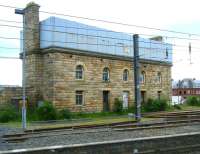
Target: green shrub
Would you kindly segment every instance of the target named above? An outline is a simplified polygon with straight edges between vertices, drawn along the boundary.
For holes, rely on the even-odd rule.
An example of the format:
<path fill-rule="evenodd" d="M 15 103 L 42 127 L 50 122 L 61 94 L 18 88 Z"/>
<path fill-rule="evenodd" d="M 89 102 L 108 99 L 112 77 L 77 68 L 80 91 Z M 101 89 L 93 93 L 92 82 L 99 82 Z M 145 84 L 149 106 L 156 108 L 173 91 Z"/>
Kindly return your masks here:
<path fill-rule="evenodd" d="M 59 118 L 62 119 L 70 119 L 71 118 L 71 114 L 70 110 L 69 110 L 66 108 L 59 111 Z"/>
<path fill-rule="evenodd" d="M 10 104 L 6 104 L 6 105 L 0 107 L 1 112 L 0 113 L 0 122 L 6 123 L 4 122 L 14 121 L 19 118 L 19 114 L 15 108 Z"/>
<path fill-rule="evenodd" d="M 122 112 L 124 114 L 131 113 L 135 113 L 136 109 L 135 106 L 131 106 L 126 109 L 123 109 Z"/>
<path fill-rule="evenodd" d="M 163 111 L 167 110 L 168 106 L 167 101 L 164 99 L 158 99 L 152 100 L 154 99 L 148 99 L 147 103 L 144 104 L 144 111 L 149 112 Z"/>
<path fill-rule="evenodd" d="M 55 108 L 52 104 L 52 103 L 46 101 L 39 107 L 38 107 L 36 111 L 38 119 L 41 120 L 56 120 L 57 118 L 57 112 Z"/>
<path fill-rule="evenodd" d="M 123 111 L 123 106 L 122 102 L 119 98 L 115 98 L 114 104 L 113 111 L 119 113 Z"/>
<path fill-rule="evenodd" d="M 38 120 L 37 112 L 37 108 L 33 106 L 28 106 L 27 109 L 27 120 L 30 121 L 34 121 Z"/>
<path fill-rule="evenodd" d="M 176 104 L 173 106 L 173 107 L 178 110 L 181 110 L 182 109 L 180 105 Z"/>
<path fill-rule="evenodd" d="M 200 106 L 200 98 L 196 96 L 189 96 L 188 98 L 187 96 L 186 102 L 188 105 L 195 106 Z"/>

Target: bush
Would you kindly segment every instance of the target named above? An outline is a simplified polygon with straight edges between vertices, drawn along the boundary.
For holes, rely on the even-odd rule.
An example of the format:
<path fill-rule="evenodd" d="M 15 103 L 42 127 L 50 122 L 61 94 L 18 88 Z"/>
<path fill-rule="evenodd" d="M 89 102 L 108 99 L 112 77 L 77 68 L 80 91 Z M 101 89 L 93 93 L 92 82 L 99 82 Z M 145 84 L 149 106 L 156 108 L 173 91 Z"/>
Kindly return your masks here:
<path fill-rule="evenodd" d="M 1 108 L 0 117 L 0 122 L 6 123 L 5 122 L 13 121 L 19 118 L 19 114 L 18 114 L 16 109 L 11 105 L 9 104 L 7 104 L 1 107 L 0 108 Z"/>
<path fill-rule="evenodd" d="M 186 102 L 188 105 L 195 106 L 200 106 L 200 98 L 196 96 L 189 96 L 188 98 L 187 96 Z"/>
<path fill-rule="evenodd" d="M 38 107 L 36 111 L 38 119 L 41 120 L 56 120 L 57 118 L 57 112 L 55 108 L 52 104 L 52 103 L 46 101 L 39 107 Z"/>
<path fill-rule="evenodd" d="M 71 114 L 70 110 L 69 110 L 66 108 L 59 111 L 59 118 L 62 119 L 70 119 L 71 118 Z"/>
<path fill-rule="evenodd" d="M 28 106 L 27 109 L 27 120 L 30 121 L 34 121 L 38 120 L 37 112 L 37 108 L 34 106 Z"/>
<path fill-rule="evenodd" d="M 135 113 L 136 109 L 136 107 L 134 106 L 130 106 L 132 107 L 128 107 L 127 111 L 126 109 L 125 112 L 130 113 Z"/>
<path fill-rule="evenodd" d="M 173 106 L 173 107 L 178 110 L 181 110 L 182 109 L 180 105 L 176 104 Z"/>
<path fill-rule="evenodd" d="M 168 106 L 167 101 L 164 99 L 158 99 L 152 100 L 154 99 L 148 99 L 147 103 L 144 104 L 144 110 L 148 112 L 150 112 L 163 111 L 167 110 Z"/>
<path fill-rule="evenodd" d="M 123 106 L 122 102 L 119 98 L 115 98 L 114 104 L 113 111 L 119 113 L 123 111 Z"/>

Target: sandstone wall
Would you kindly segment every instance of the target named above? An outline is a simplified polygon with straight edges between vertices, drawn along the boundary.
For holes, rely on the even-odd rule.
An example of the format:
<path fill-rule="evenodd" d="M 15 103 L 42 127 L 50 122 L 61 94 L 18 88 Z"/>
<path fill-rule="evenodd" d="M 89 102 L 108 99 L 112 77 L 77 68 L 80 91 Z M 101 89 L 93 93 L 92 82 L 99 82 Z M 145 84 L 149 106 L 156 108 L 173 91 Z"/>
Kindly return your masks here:
<path fill-rule="evenodd" d="M 91 112 L 96 111 L 102 111 L 103 105 L 103 91 L 106 90 L 110 91 L 110 108 L 112 109 L 115 98 L 122 98 L 123 91 L 129 91 L 129 106 L 133 106 L 134 98 L 134 92 L 133 71 L 132 62 L 130 61 L 100 58 L 98 57 L 75 55 L 64 53 L 49 53 L 44 55 L 43 60 L 43 82 L 42 95 L 44 100 L 48 100 L 53 102 L 57 108 L 62 108 L 66 107 L 69 108 L 73 111 L 87 111 Z M 146 98 L 157 98 L 158 91 L 161 91 L 163 96 L 168 99 L 171 99 L 171 70 L 170 66 L 158 64 L 141 63 L 141 71 L 146 71 L 146 82 L 141 85 L 141 90 L 146 91 Z M 84 105 L 80 106 L 77 106 L 75 101 L 75 91 L 80 90 L 84 91 Z M 77 65 L 82 65 L 84 68 L 84 79 L 80 80 L 75 79 L 75 69 Z M 108 67 L 110 71 L 110 81 L 105 83 L 102 79 L 103 67 Z M 122 78 L 124 68 L 129 70 L 129 76 L 128 81 L 123 81 Z M 162 77 L 162 82 L 160 83 L 157 82 L 157 73 L 161 71 Z"/>
<path fill-rule="evenodd" d="M 42 93 L 44 92 L 42 91 L 43 85 L 43 55 L 37 54 L 31 54 L 26 57 L 26 66 L 25 70 L 26 70 L 25 76 L 26 80 L 26 92 L 29 103 L 31 103 L 31 104 L 43 99 Z"/>

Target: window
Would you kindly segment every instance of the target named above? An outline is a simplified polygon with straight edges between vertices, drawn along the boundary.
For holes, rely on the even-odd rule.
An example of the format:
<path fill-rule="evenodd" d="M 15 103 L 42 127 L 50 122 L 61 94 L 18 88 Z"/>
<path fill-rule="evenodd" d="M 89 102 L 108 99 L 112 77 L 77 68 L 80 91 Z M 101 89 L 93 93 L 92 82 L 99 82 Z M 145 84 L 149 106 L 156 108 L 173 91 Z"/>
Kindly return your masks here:
<path fill-rule="evenodd" d="M 78 65 L 76 68 L 76 79 L 83 79 L 83 66 L 82 65 Z"/>
<path fill-rule="evenodd" d="M 109 69 L 107 67 L 103 69 L 103 81 L 109 81 Z"/>
<path fill-rule="evenodd" d="M 83 105 L 83 91 L 76 91 L 76 105 Z"/>
<path fill-rule="evenodd" d="M 159 83 L 163 82 L 162 81 L 162 77 L 160 72 L 158 72 L 157 77 L 158 84 Z"/>
<path fill-rule="evenodd" d="M 146 78 L 146 74 L 143 70 L 140 76 L 140 83 L 145 83 Z"/>
<path fill-rule="evenodd" d="M 128 75 L 129 73 L 127 69 L 126 68 L 123 72 L 123 81 L 128 81 Z"/>

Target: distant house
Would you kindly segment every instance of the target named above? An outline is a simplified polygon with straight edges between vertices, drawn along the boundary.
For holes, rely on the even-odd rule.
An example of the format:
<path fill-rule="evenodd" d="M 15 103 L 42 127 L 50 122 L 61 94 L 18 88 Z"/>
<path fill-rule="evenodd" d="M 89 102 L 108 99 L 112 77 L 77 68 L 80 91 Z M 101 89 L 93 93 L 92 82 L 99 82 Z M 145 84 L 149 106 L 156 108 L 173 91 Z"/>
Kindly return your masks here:
<path fill-rule="evenodd" d="M 200 96 L 200 80 L 191 79 L 189 78 L 185 78 L 187 79 L 180 80 L 173 83 L 172 88 L 173 92 L 172 93 L 173 96 L 180 96 L 179 101 L 183 101 L 184 100 L 189 96 Z"/>
<path fill-rule="evenodd" d="M 21 97 L 22 95 L 22 87 L 16 86 L 12 85 L 14 86 L 6 85 L 0 85 L 0 105 L 7 103 L 11 103 L 17 107 L 18 109 L 19 103 L 19 101 L 23 98 Z"/>

